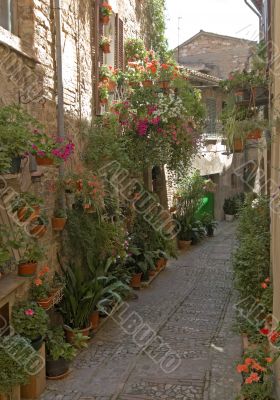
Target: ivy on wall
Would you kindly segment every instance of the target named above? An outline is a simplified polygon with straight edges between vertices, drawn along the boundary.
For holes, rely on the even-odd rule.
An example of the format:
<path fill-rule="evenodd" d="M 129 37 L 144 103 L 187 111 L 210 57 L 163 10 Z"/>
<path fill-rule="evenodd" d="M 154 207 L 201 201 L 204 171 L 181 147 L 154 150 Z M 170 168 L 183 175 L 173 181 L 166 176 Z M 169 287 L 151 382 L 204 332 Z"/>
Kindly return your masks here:
<path fill-rule="evenodd" d="M 164 15 L 165 7 L 165 0 L 147 0 L 146 5 L 146 16 L 148 21 L 150 21 L 147 27 L 148 33 L 147 31 L 148 42 L 148 48 L 150 48 L 160 55 L 160 57 L 164 60 L 166 59 L 169 53 L 168 51 L 167 40 L 165 34 L 165 13 Z"/>

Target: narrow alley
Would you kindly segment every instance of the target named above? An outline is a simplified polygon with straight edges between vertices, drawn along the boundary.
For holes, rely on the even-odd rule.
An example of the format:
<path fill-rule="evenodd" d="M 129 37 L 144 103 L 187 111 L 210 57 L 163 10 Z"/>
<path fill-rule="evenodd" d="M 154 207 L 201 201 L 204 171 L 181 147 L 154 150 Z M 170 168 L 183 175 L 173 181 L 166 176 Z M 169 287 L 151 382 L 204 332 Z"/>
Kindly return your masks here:
<path fill-rule="evenodd" d="M 62 381 L 49 381 L 47 390 L 41 400 L 75 400 L 82 399 L 107 400 L 111 399 L 128 400 L 180 399 L 185 400 L 193 399 L 200 400 L 233 400 L 240 389 L 240 379 L 235 370 L 235 361 L 239 359 L 241 354 L 241 338 L 233 333 L 234 313 L 233 307 L 234 301 L 230 257 L 234 242 L 234 234 L 235 224 L 221 223 L 215 237 L 210 238 L 186 253 L 181 254 L 177 261 L 170 261 L 167 268 L 150 287 L 137 292 L 139 299 L 129 302 L 129 311 L 137 313 L 145 323 L 152 327 L 171 349 L 179 354 L 181 363 L 175 371 L 167 374 L 134 343 L 132 337 L 128 335 L 113 320 L 108 320 L 91 341 L 89 347 L 78 356 L 73 364 L 71 373 L 68 378 Z"/>

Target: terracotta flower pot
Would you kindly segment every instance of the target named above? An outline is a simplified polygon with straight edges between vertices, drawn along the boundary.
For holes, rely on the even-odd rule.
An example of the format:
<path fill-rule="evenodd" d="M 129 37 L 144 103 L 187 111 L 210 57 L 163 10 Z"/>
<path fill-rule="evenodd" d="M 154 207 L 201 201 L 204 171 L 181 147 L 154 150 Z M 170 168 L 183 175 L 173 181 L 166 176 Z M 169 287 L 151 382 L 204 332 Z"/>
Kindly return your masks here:
<path fill-rule="evenodd" d="M 164 260 L 165 259 L 161 258 L 157 260 L 156 265 L 156 269 L 157 271 L 161 270 L 163 266 Z"/>
<path fill-rule="evenodd" d="M 165 89 L 169 89 L 170 87 L 170 82 L 168 81 L 159 81 L 158 83 L 160 88 Z"/>
<path fill-rule="evenodd" d="M 111 92 L 113 92 L 116 88 L 117 85 L 116 82 L 110 80 L 108 83 L 108 90 Z"/>
<path fill-rule="evenodd" d="M 108 54 L 111 52 L 110 45 L 111 44 L 107 43 L 102 45 L 101 46 L 103 53 Z"/>
<path fill-rule="evenodd" d="M 64 229 L 67 219 L 65 218 L 59 218 L 53 217 L 52 220 L 52 227 L 54 231 L 62 231 Z"/>
<path fill-rule="evenodd" d="M 148 87 L 152 87 L 153 85 L 153 81 L 151 80 L 144 80 L 146 81 L 142 81 L 142 83 L 143 87 L 148 88 Z"/>
<path fill-rule="evenodd" d="M 37 225 L 33 226 L 30 230 L 30 234 L 38 238 L 40 238 L 44 236 L 47 230 L 47 227 L 44 225 Z"/>
<path fill-rule="evenodd" d="M 256 129 L 254 130 L 249 133 L 248 132 L 247 139 L 250 140 L 257 140 L 261 138 L 262 134 L 260 129 Z"/>
<path fill-rule="evenodd" d="M 41 307 L 47 310 L 48 309 L 52 306 L 53 300 L 53 296 L 50 296 L 50 297 L 43 299 L 37 301 L 37 304 Z"/>
<path fill-rule="evenodd" d="M 28 277 L 33 277 L 36 273 L 37 267 L 37 263 L 35 262 L 30 262 L 28 263 L 19 264 L 18 267 L 18 274 L 19 276 Z"/>
<path fill-rule="evenodd" d="M 17 211 L 17 216 L 20 222 L 26 221 L 28 219 L 33 219 L 39 216 L 40 210 L 40 206 L 34 206 L 34 207 L 27 208 L 29 207 L 23 207 Z"/>
<path fill-rule="evenodd" d="M 189 241 L 182 240 L 178 240 L 178 248 L 181 250 L 185 250 L 185 251 L 189 249 L 191 245 L 191 240 Z"/>
<path fill-rule="evenodd" d="M 149 270 L 149 276 L 151 277 L 155 275 L 156 274 L 156 270 Z"/>
<path fill-rule="evenodd" d="M 102 16 L 100 17 L 100 21 L 103 25 L 107 25 L 109 23 L 110 19 L 110 17 L 108 16 Z"/>
<path fill-rule="evenodd" d="M 66 326 L 64 326 L 64 328 L 66 336 L 66 341 L 71 344 L 73 344 L 75 335 L 77 333 L 81 333 L 84 337 L 88 337 L 90 332 L 91 326 L 87 327 L 83 329 L 75 329 L 74 331 Z"/>
<path fill-rule="evenodd" d="M 91 328 L 94 330 L 96 330 L 98 328 L 99 324 L 100 317 L 99 315 L 99 311 L 97 310 L 93 312 L 90 317 Z"/>
<path fill-rule="evenodd" d="M 100 99 L 100 103 L 101 105 L 105 105 L 108 104 L 108 99 L 106 98 L 104 99 Z"/>
<path fill-rule="evenodd" d="M 139 274 L 134 274 L 131 279 L 130 286 L 133 288 L 139 288 L 141 287 L 141 283 L 142 273 L 137 273 Z"/>
<path fill-rule="evenodd" d="M 54 160 L 48 157 L 42 157 L 36 156 L 36 159 L 37 165 L 42 166 L 49 166 L 54 164 Z"/>
<path fill-rule="evenodd" d="M 244 148 L 244 144 L 242 140 L 240 139 L 234 139 L 234 143 L 233 148 L 234 146 L 234 152 L 238 153 L 243 152 Z"/>

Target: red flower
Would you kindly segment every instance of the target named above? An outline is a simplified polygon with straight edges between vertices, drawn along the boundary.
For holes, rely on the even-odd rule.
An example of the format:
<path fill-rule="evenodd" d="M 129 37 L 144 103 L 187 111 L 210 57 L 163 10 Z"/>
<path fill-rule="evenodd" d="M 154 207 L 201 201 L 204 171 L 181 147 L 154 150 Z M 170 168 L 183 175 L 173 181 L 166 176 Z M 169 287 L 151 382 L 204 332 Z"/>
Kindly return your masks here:
<path fill-rule="evenodd" d="M 28 309 L 24 311 L 25 315 L 28 316 L 33 316 L 35 314 L 34 310 L 30 309 Z"/>
<path fill-rule="evenodd" d="M 245 383 L 248 384 L 252 384 L 254 382 L 258 382 L 260 380 L 260 376 L 256 373 L 252 373 L 247 379 L 246 377 Z"/>
<path fill-rule="evenodd" d="M 269 337 L 270 342 L 274 344 L 276 341 L 280 336 L 280 332 L 278 332 L 274 331 L 274 333 L 273 331 Z"/>
<path fill-rule="evenodd" d="M 273 362 L 273 358 L 269 357 L 265 358 L 265 359 L 267 363 L 272 363 Z"/>
<path fill-rule="evenodd" d="M 268 336 L 270 332 L 269 329 L 265 328 L 262 328 L 260 331 L 260 333 L 266 336 Z"/>
<path fill-rule="evenodd" d="M 270 278 L 268 278 L 270 277 L 266 278 L 264 282 L 269 283 L 270 283 Z"/>
<path fill-rule="evenodd" d="M 247 373 L 249 372 L 248 367 L 248 366 L 244 364 L 241 364 L 237 365 L 236 369 L 238 373 L 246 372 Z"/>
<path fill-rule="evenodd" d="M 255 362 L 254 361 L 252 358 L 251 358 L 247 358 L 246 357 L 245 362 L 246 365 L 250 365 Z"/>
<path fill-rule="evenodd" d="M 262 282 L 261 285 L 262 288 L 265 289 L 269 286 L 264 282 Z"/>

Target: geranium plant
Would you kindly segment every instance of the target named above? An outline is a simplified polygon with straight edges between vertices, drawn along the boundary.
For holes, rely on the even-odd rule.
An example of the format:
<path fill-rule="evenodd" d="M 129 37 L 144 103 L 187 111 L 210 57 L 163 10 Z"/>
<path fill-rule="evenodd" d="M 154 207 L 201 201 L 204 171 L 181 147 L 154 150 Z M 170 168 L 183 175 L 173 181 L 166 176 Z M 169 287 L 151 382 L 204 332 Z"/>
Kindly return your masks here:
<path fill-rule="evenodd" d="M 111 37 L 106 36 L 102 35 L 104 36 L 101 36 L 99 43 L 100 43 L 100 47 L 102 48 L 103 53 L 110 53 L 110 49 Z"/>
<path fill-rule="evenodd" d="M 73 154 L 75 148 L 74 143 L 70 140 L 66 138 L 61 138 L 54 136 L 49 136 L 45 134 L 45 133 L 41 131 L 35 130 L 32 139 L 31 153 L 38 157 L 45 158 L 45 157 L 53 159 L 56 161 L 67 161 L 69 157 Z"/>
<path fill-rule="evenodd" d="M 40 307 L 34 302 L 22 302 L 24 303 L 14 305 L 12 312 L 12 324 L 16 332 L 21 335 L 31 340 L 35 340 L 39 337 L 44 337 L 46 333 L 48 328 L 49 318 L 47 314 L 44 309 Z"/>
<path fill-rule="evenodd" d="M 100 103 L 102 104 L 106 104 L 108 103 L 109 95 L 109 91 L 107 85 L 103 83 L 102 82 L 99 86 L 99 95 Z"/>
<path fill-rule="evenodd" d="M 129 38 L 125 43 L 125 54 L 127 61 L 135 61 L 144 60 L 147 55 L 147 51 L 143 42 L 141 39 L 133 38 Z"/>
<path fill-rule="evenodd" d="M 51 289 L 48 275 L 50 270 L 48 266 L 43 266 L 40 271 L 37 278 L 33 279 L 31 286 L 30 293 L 32 300 L 39 301 L 48 298 Z"/>

